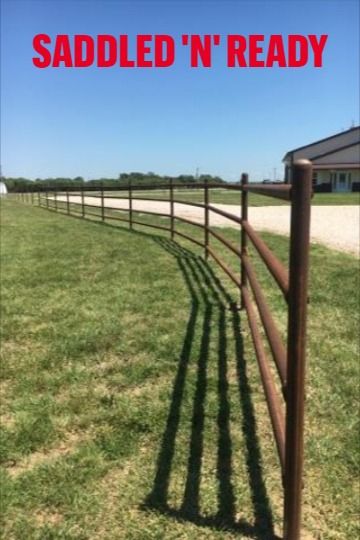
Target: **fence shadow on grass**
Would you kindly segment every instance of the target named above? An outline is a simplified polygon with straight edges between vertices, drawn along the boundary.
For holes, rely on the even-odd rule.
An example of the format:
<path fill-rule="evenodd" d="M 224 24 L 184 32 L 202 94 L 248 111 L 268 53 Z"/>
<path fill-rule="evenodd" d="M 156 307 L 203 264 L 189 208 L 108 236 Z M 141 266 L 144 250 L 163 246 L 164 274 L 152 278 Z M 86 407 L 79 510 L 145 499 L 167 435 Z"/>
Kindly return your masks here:
<path fill-rule="evenodd" d="M 142 508 L 149 510 L 153 509 L 171 516 L 180 521 L 189 521 L 200 526 L 213 528 L 218 530 L 235 532 L 246 537 L 267 540 L 274 539 L 273 519 L 262 474 L 261 457 L 256 430 L 256 423 L 240 329 L 240 313 L 232 307 L 232 299 L 210 267 L 202 258 L 172 241 L 158 236 L 153 236 L 154 240 L 175 258 L 182 273 L 191 297 L 191 309 L 173 388 L 166 426 L 162 438 L 152 490 Z M 207 368 L 211 333 L 216 329 L 218 335 L 217 356 L 218 360 L 217 371 L 219 408 L 217 418 L 218 433 L 216 474 L 218 485 L 218 509 L 216 515 L 210 517 L 201 515 L 200 498 L 201 468 L 204 442 L 203 435 L 205 416 L 205 403 L 207 388 Z M 245 443 L 245 459 L 252 501 L 254 520 L 250 523 L 243 519 L 237 520 L 235 513 L 236 504 L 232 479 L 232 444 L 230 430 L 230 407 L 228 393 L 228 365 L 227 344 L 229 337 L 235 341 L 237 377 L 240 403 L 242 411 L 242 431 Z M 180 509 L 171 508 L 168 502 L 169 486 L 184 393 L 194 338 L 196 322 L 202 317 L 200 350 L 198 358 L 189 447 L 189 454 L 183 499 Z M 231 336 L 225 324 L 230 316 L 231 322 Z"/>
<path fill-rule="evenodd" d="M 160 512 L 182 522 L 189 521 L 199 526 L 236 533 L 244 537 L 266 540 L 275 540 L 273 518 L 262 474 L 261 455 L 257 433 L 255 415 L 247 372 L 247 367 L 240 330 L 241 320 L 239 312 L 233 307 L 233 300 L 211 268 L 199 255 L 164 237 L 140 231 L 132 231 L 131 234 L 145 236 L 154 241 L 175 258 L 186 283 L 191 299 L 191 308 L 173 387 L 170 406 L 158 456 L 155 476 L 151 492 L 142 506 L 143 510 Z M 216 327 L 218 335 L 217 364 L 219 409 L 217 419 L 218 432 L 216 476 L 218 483 L 218 512 L 213 516 L 201 516 L 200 499 L 201 469 L 204 443 L 203 439 L 208 359 L 211 333 Z M 227 345 L 229 338 L 235 340 L 235 359 L 242 420 L 241 428 L 245 444 L 245 459 L 253 509 L 253 523 L 236 519 L 235 511 L 236 503 L 232 478 L 232 443 L 230 431 L 230 410 L 227 373 L 228 365 Z M 172 508 L 168 501 L 171 473 L 186 381 L 195 334 L 195 326 L 201 314 L 203 319 L 200 348 L 198 359 L 187 472 L 182 504 L 180 509 Z M 118 229 L 118 226 L 90 219 L 92 223 Z M 231 318 L 231 334 L 225 325 L 229 317 Z"/>

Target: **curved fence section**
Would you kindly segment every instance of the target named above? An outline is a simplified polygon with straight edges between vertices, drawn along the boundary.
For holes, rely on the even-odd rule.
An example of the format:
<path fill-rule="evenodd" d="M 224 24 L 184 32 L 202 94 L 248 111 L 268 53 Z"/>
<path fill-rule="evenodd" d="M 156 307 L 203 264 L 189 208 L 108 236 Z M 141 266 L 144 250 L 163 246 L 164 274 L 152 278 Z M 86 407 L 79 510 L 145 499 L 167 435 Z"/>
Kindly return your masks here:
<path fill-rule="evenodd" d="M 293 164 L 292 185 L 258 185 L 249 183 L 247 175 L 242 175 L 240 184 L 177 184 L 141 186 L 130 185 L 115 189 L 94 188 L 90 190 L 85 187 L 78 191 L 67 190 L 60 192 L 54 190 L 17 195 L 23 199 L 45 208 L 81 217 L 92 216 L 104 221 L 113 220 L 128 223 L 131 230 L 136 224 L 170 232 L 171 238 L 179 237 L 190 241 L 203 248 L 205 258 L 211 257 L 239 289 L 241 298 L 241 308 L 246 311 L 272 426 L 282 472 L 284 491 L 284 539 L 293 540 L 300 538 L 303 453 L 304 400 L 305 384 L 305 347 L 308 292 L 307 280 L 308 272 L 310 211 L 312 190 L 312 168 L 310 162 L 302 160 Z M 262 195 L 289 201 L 291 206 L 290 244 L 288 268 L 280 261 L 250 224 L 248 216 L 248 193 L 258 193 Z M 274 279 L 274 284 L 280 289 L 287 304 L 287 340 L 283 341 L 262 290 L 248 252 L 249 243 L 253 246 Z M 218 188 L 239 191 L 239 216 L 210 204 L 209 192 Z M 217 214 L 240 226 L 240 237 L 239 246 L 232 243 L 221 233 L 210 226 L 210 214 Z M 219 255 L 211 245 L 210 237 L 215 238 L 238 258 L 241 270 L 240 277 Z M 200 222 L 175 214 L 175 208 L 178 204 L 200 208 L 204 213 Z M 196 238 L 175 228 L 177 221 L 203 230 L 203 239 Z M 138 209 L 133 206 L 136 201 L 153 201 L 165 203 L 166 210 Z M 270 362 L 263 341 L 263 334 L 266 337 L 283 392 L 278 392 Z M 169 219 L 168 224 L 143 222 L 138 216 L 143 214 Z M 202 191 L 202 202 L 191 200 L 190 195 L 194 189 Z M 181 187 L 190 200 L 176 199 L 173 193 Z M 162 197 L 145 196 L 144 190 L 154 192 L 161 190 Z M 121 208 L 113 203 L 117 199 L 125 203 Z M 259 326 L 260 320 L 264 333 Z"/>

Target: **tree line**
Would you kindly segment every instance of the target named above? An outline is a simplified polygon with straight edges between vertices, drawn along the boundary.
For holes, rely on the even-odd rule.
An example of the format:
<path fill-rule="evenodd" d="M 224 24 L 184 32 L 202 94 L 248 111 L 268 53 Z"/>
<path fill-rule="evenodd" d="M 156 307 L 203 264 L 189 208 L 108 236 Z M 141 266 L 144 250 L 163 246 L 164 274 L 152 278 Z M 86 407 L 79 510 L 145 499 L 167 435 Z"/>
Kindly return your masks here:
<path fill-rule="evenodd" d="M 198 176 L 190 175 L 181 175 L 175 176 L 161 175 L 151 172 L 145 173 L 135 172 L 123 173 L 119 174 L 118 178 L 101 178 L 85 181 L 83 177 L 67 178 L 61 177 L 30 180 L 22 177 L 17 178 L 7 177 L 1 177 L 1 181 L 5 183 L 7 188 L 8 192 L 37 191 L 54 190 L 55 188 L 59 190 L 70 189 L 79 189 L 83 187 L 89 188 L 102 186 L 108 188 L 124 187 L 130 184 L 139 185 L 167 185 L 172 180 L 176 183 L 195 183 L 202 183 L 206 181 L 209 183 L 226 183 L 221 177 L 207 174 L 202 174 Z"/>

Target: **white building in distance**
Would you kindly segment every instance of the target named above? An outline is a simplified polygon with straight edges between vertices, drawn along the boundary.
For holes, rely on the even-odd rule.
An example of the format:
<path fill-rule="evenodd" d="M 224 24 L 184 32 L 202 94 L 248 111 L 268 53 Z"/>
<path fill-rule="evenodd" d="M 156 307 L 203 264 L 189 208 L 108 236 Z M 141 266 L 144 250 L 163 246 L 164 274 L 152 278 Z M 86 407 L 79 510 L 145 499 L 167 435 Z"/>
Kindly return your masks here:
<path fill-rule="evenodd" d="M 291 183 L 291 166 L 294 161 L 298 159 L 305 158 L 311 161 L 313 165 L 313 181 L 314 191 L 322 192 L 341 192 L 360 191 L 360 125 L 318 141 L 306 145 L 287 152 L 283 159 L 285 166 L 285 183 Z"/>

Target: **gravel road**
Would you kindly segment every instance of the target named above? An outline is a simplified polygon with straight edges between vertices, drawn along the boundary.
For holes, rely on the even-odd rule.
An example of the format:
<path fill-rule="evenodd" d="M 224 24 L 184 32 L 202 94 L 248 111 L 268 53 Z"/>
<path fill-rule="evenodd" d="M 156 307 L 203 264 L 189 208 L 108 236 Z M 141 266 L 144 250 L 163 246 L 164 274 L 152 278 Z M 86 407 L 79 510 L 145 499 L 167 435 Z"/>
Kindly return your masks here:
<path fill-rule="evenodd" d="M 360 206 L 313 206 L 311 220 L 311 242 L 325 245 L 331 248 L 350 253 L 359 256 Z M 256 230 L 262 230 L 287 235 L 289 234 L 290 210 L 289 206 L 267 206 L 265 207 L 249 207 L 249 221 Z M 196 222 L 203 222 L 204 209 L 183 204 L 175 203 L 175 214 L 181 217 L 185 217 Z M 149 210 L 160 213 L 170 213 L 170 206 L 168 202 L 140 201 L 133 200 L 133 209 L 140 210 Z M 235 223 L 221 216 L 210 212 L 210 225 L 222 227 L 239 227 Z M 105 205 L 121 209 L 128 209 L 128 200 L 105 198 Z M 214 206 L 239 216 L 241 211 L 238 205 L 214 204 Z M 99 206 L 101 203 L 99 198 L 85 197 L 85 203 Z M 82 199 L 78 196 L 71 196 L 69 201 L 79 203 Z M 58 197 L 58 200 L 65 200 L 65 197 Z"/>

